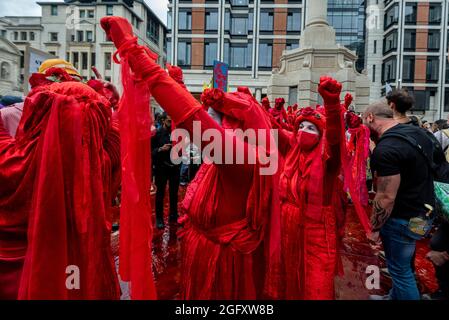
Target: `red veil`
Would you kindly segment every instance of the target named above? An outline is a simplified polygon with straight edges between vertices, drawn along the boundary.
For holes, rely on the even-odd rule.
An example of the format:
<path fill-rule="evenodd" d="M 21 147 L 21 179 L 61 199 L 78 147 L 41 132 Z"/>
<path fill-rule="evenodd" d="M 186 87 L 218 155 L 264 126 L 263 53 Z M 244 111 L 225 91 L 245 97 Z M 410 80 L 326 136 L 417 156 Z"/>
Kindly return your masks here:
<path fill-rule="evenodd" d="M 110 216 L 112 159 L 102 145 L 112 130 L 109 119 L 111 114 L 109 102 L 86 85 L 75 82 L 64 82 L 39 86 L 32 90 L 25 102 L 24 111 L 15 140 L 5 139 L 0 142 L 0 180 L 9 182 L 0 186 L 0 231 L 12 232 L 2 243 L 2 250 L 18 248 L 15 238 L 21 239 L 22 253 L 16 252 L 14 256 L 23 261 L 24 250 L 28 241 L 18 299 L 117 299 L 120 295 L 110 244 L 111 225 Z M 79 288 L 76 280 L 70 281 L 70 275 L 75 280 L 79 274 Z M 0 255 L 0 264 L 5 263 Z"/>

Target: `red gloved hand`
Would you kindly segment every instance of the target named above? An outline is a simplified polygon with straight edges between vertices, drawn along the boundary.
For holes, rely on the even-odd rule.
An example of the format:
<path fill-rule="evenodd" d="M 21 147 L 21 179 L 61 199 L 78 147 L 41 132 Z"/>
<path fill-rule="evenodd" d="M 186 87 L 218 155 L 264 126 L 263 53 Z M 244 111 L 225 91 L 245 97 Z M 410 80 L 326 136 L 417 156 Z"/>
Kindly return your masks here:
<path fill-rule="evenodd" d="M 342 87 L 341 83 L 330 77 L 321 77 L 320 82 L 318 89 L 319 94 L 321 95 L 324 101 L 325 106 L 328 105 L 335 105 L 340 104 L 340 98 Z"/>
<path fill-rule="evenodd" d="M 101 26 L 105 31 L 109 39 L 111 39 L 118 50 L 126 42 L 136 39 L 137 44 L 137 40 L 134 35 L 132 27 L 128 20 L 122 17 L 111 16 L 109 17 L 103 17 L 101 20 Z"/>
<path fill-rule="evenodd" d="M 346 110 L 348 109 L 351 104 L 353 100 L 353 96 L 349 93 L 348 92 L 345 96 L 345 101 L 344 105 Z"/>

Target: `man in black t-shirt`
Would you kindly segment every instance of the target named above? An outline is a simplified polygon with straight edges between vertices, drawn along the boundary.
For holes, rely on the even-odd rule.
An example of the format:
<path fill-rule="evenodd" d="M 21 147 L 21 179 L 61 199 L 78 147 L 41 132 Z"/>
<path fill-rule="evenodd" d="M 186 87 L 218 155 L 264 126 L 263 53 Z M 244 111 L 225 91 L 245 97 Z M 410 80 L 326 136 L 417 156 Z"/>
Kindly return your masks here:
<path fill-rule="evenodd" d="M 427 213 L 429 206 L 434 207 L 435 201 L 434 197 L 433 174 L 428 159 L 423 153 L 431 155 L 433 150 L 432 141 L 417 127 L 399 124 L 393 117 L 393 112 L 385 101 L 380 101 L 368 107 L 363 116 L 364 122 L 374 134 L 380 137 L 378 144 L 374 150 L 371 160 L 372 168 L 377 177 L 377 191 L 374 202 L 371 220 L 373 228 L 372 241 L 378 242 L 380 235 L 384 247 L 388 268 L 392 278 L 393 286 L 389 295 L 383 298 L 398 300 L 419 300 L 420 296 L 411 265 L 415 253 L 417 237 L 409 231 L 409 224 L 411 219 Z M 417 144 L 415 145 L 400 137 L 405 131 L 405 136 L 412 137 Z M 422 151 L 418 150 L 418 145 L 422 147 Z"/>

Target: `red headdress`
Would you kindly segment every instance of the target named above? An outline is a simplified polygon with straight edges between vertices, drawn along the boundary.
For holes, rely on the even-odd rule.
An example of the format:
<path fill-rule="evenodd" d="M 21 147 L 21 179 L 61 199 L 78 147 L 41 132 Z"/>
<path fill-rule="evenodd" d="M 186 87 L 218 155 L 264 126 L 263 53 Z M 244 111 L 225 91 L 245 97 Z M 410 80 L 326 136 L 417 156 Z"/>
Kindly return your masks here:
<path fill-rule="evenodd" d="M 317 127 L 321 134 L 322 134 L 326 126 L 326 122 L 325 118 L 322 113 L 319 112 L 311 107 L 305 107 L 307 108 L 302 108 L 299 112 L 298 116 L 295 121 L 295 129 L 298 130 L 300 123 L 304 121 L 308 121 L 312 123 Z"/>
<path fill-rule="evenodd" d="M 264 97 L 266 98 L 263 98 L 261 102 L 263 107 L 268 111 L 271 108 L 269 99 L 267 98 L 269 97 Z"/>
<path fill-rule="evenodd" d="M 175 80 L 176 82 L 184 87 L 185 87 L 184 81 L 184 77 L 182 69 L 176 66 L 172 66 L 171 64 L 167 63 L 166 66 L 169 74 L 171 78 Z"/>
<path fill-rule="evenodd" d="M 275 107 L 276 109 L 280 109 L 284 106 L 285 102 L 285 99 L 283 98 L 276 98 L 275 101 Z"/>

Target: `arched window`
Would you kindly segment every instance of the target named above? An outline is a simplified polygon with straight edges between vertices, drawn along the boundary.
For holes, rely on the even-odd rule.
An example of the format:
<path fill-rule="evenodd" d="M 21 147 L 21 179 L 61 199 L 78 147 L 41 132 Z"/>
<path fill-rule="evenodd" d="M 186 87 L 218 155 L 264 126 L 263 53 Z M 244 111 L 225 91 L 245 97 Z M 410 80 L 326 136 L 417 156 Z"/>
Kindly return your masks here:
<path fill-rule="evenodd" d="M 0 65 L 0 79 L 5 80 L 9 80 L 10 76 L 10 67 L 9 63 L 5 62 L 2 62 Z"/>

